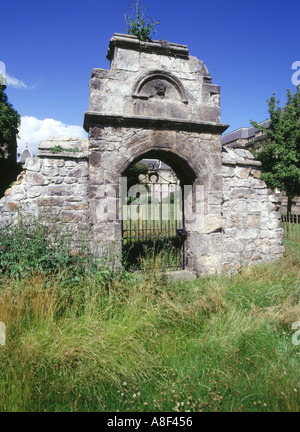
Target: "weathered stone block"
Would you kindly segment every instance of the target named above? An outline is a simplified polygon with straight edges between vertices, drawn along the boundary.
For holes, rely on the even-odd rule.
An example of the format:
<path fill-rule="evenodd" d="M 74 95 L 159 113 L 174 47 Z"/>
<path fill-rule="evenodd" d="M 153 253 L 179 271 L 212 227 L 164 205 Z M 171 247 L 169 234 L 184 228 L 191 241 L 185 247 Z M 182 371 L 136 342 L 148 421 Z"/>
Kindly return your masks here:
<path fill-rule="evenodd" d="M 248 178 L 250 174 L 251 168 L 242 168 L 238 170 L 238 176 L 242 178 Z"/>
<path fill-rule="evenodd" d="M 261 170 L 251 169 L 251 175 L 255 178 L 259 179 L 261 176 Z"/>
<path fill-rule="evenodd" d="M 29 188 L 28 187 L 27 194 L 27 198 L 35 198 L 41 196 L 43 188 L 42 186 L 33 186 Z"/>
<path fill-rule="evenodd" d="M 259 227 L 260 221 L 260 217 L 258 216 L 253 215 L 249 215 L 248 217 L 247 215 L 246 226 L 249 228 L 254 228 L 258 229 Z"/>
<path fill-rule="evenodd" d="M 43 175 L 37 172 L 32 172 L 30 171 L 26 173 L 24 180 L 24 185 L 33 185 L 31 186 L 40 185 L 48 185 L 49 183 L 48 179 Z"/>
<path fill-rule="evenodd" d="M 40 171 L 41 165 L 41 161 L 39 158 L 35 157 L 36 158 L 27 158 L 24 167 L 24 169 L 28 171 L 36 171 L 36 172 Z"/>
<path fill-rule="evenodd" d="M 64 167 L 65 163 L 65 160 L 61 158 L 57 158 L 49 159 L 51 158 L 46 158 L 42 160 L 42 163 L 43 167 L 49 167 L 51 168 L 56 167 L 54 168 Z"/>

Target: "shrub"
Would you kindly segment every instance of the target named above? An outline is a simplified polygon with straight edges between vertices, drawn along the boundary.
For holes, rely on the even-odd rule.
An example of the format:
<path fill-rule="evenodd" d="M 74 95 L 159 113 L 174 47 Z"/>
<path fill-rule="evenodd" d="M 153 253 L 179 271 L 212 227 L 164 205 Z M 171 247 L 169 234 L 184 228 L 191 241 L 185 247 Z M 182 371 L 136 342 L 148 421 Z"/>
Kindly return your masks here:
<path fill-rule="evenodd" d="M 74 242 L 72 237 L 72 233 L 66 231 L 59 224 L 55 223 L 46 224 L 40 220 L 35 220 L 32 218 L 21 217 L 18 223 L 6 225 L 0 229 L 0 274 L 14 277 L 23 278 L 35 273 L 39 273 L 47 275 L 52 274 L 58 274 L 61 280 L 66 280 L 69 282 L 77 282 L 88 273 L 92 273 L 104 275 L 110 271 L 103 269 L 103 263 L 92 254 L 88 242 L 80 241 L 74 247 Z"/>

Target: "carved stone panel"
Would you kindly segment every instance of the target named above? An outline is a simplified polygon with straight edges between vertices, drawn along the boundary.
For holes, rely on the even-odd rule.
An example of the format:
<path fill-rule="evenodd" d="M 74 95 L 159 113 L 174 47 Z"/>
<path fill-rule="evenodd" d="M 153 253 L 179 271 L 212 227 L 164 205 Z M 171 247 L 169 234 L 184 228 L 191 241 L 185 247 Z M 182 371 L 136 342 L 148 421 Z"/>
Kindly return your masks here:
<path fill-rule="evenodd" d="M 140 78 L 135 86 L 133 94 L 133 98 L 137 98 L 146 100 L 152 98 L 171 101 L 177 101 L 187 103 L 187 100 L 184 88 L 179 80 L 171 74 L 163 71 L 154 71 Z"/>

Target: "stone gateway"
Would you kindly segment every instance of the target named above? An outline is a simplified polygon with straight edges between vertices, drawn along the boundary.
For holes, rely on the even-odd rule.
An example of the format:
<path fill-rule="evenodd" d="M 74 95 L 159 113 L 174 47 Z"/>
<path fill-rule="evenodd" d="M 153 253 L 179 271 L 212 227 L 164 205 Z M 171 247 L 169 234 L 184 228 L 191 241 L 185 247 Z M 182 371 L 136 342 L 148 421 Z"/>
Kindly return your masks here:
<path fill-rule="evenodd" d="M 182 228 L 186 231 L 185 246 L 185 267 L 197 274 L 209 274 L 226 270 L 236 270 L 240 265 L 275 260 L 281 257 L 284 251 L 282 244 L 283 232 L 274 196 L 268 192 L 266 185 L 260 179 L 260 165 L 248 150 L 222 148 L 221 135 L 229 126 L 220 122 L 220 87 L 214 84 L 204 63 L 189 54 L 187 46 L 161 41 L 143 42 L 134 36 L 115 34 L 110 41 L 108 55 L 111 70 L 93 69 L 90 83 L 90 106 L 84 117 L 84 127 L 89 135 L 89 139 L 53 138 L 40 143 L 38 156 L 26 160 L 24 171 L 0 201 L 1 223 L 12 220 L 19 209 L 38 215 L 42 210 L 47 212 L 47 217 L 56 218 L 74 232 L 74 238 L 85 230 L 90 230 L 91 242 L 101 244 L 104 253 L 107 249 L 120 253 L 122 248 L 122 217 L 123 193 L 122 186 L 125 172 L 131 164 L 146 159 L 157 159 L 170 166 L 176 175 L 182 189 L 183 205 Z"/>

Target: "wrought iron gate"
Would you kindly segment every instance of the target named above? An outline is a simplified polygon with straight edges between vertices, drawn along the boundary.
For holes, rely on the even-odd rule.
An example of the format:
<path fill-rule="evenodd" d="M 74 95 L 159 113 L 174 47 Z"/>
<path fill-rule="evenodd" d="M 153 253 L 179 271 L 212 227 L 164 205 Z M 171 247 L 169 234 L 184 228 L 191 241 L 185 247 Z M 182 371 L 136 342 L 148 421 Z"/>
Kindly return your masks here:
<path fill-rule="evenodd" d="M 159 255 L 159 260 L 156 260 L 161 267 L 172 269 L 183 269 L 185 265 L 185 244 L 186 232 L 183 225 L 184 219 L 184 211 L 182 192 L 178 179 L 172 170 L 166 171 L 161 171 L 159 162 L 154 163 L 150 162 L 148 165 L 148 172 L 141 181 L 127 197 L 127 201 L 122 210 L 122 229 L 123 261 L 125 265 L 139 268 L 142 259 L 156 259 Z"/>

